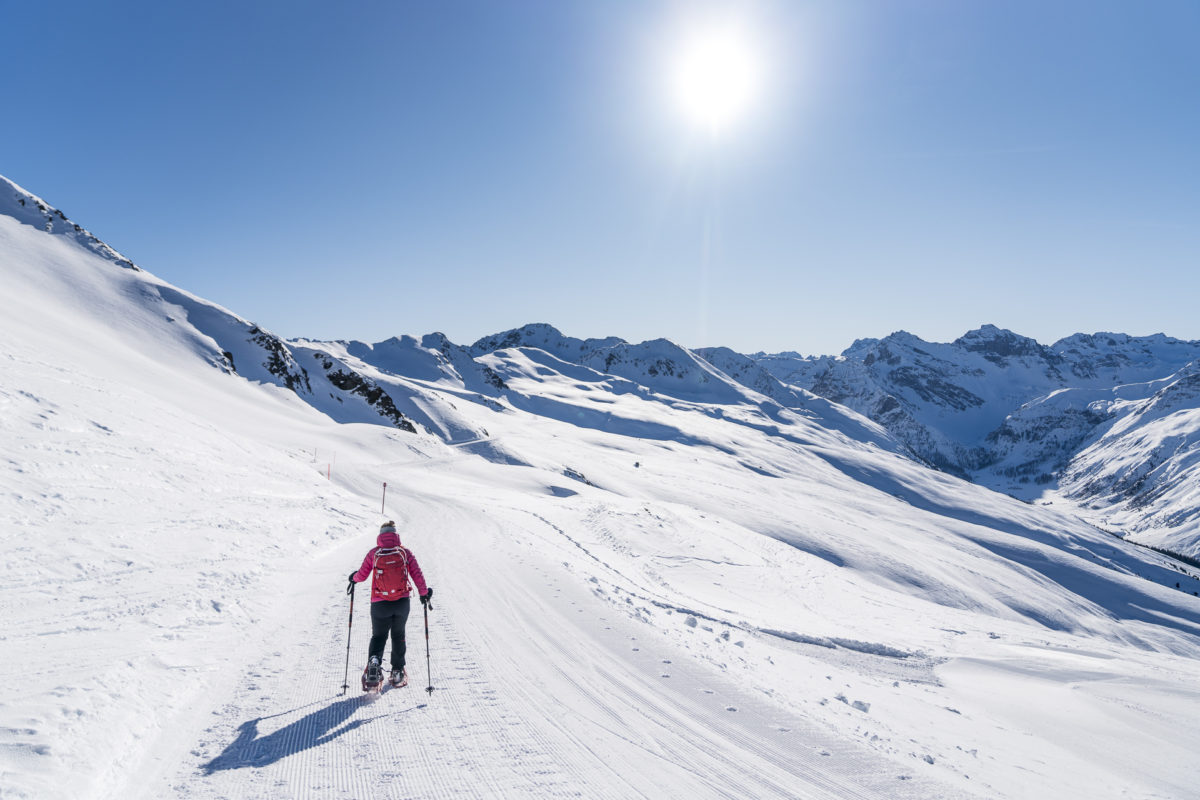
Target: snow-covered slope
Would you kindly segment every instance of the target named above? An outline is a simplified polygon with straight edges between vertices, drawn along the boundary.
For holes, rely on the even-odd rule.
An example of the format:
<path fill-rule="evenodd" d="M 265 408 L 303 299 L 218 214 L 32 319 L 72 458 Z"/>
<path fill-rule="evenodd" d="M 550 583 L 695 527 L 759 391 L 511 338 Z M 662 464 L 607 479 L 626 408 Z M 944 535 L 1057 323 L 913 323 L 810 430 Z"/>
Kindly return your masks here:
<path fill-rule="evenodd" d="M 1200 776 L 1192 755 L 1200 744 L 1200 581 L 1188 567 L 1120 540 L 1054 507 L 1024 503 L 919 464 L 881 426 L 783 380 L 774 382 L 729 351 L 690 351 L 668 342 L 570 341 L 544 325 L 461 348 L 436 335 L 377 343 L 255 340 L 249 323 L 80 241 L 0 213 L 0 427 L 5 592 L 1 593 L 0 788 L 6 797 L 840 797 L 1185 797 Z M 408 624 L 410 686 L 368 703 L 340 692 L 347 656 L 353 684 L 369 635 L 362 593 L 348 632 L 345 582 L 385 518 L 394 517 L 436 591 L 426 666 L 420 610 Z M 1144 427 L 1172 418 L 1165 398 L 1143 409 Z M 401 417 L 378 413 L 385 395 Z"/>
<path fill-rule="evenodd" d="M 375 422 L 381 417 L 402 430 L 414 429 L 376 384 L 346 371 L 338 361 L 313 352 L 302 364 L 285 341 L 221 307 L 168 284 L 141 269 L 41 200 L 0 176 L 0 219 L 5 226 L 3 245 L 8 265 L 13 271 L 14 298 L 35 287 L 61 298 L 61 304 L 78 303 L 76 310 L 100 321 L 127 314 L 121 331 L 127 340 L 152 358 L 179 359 L 188 354 L 249 380 L 282 386 L 340 422 Z M 69 276 L 56 266 L 65 259 L 76 260 L 77 248 L 98 255 L 105 266 L 79 270 Z M 50 237 L 29 238 L 30 227 L 49 233 Z"/>
<path fill-rule="evenodd" d="M 1059 485 L 1063 496 L 1082 502 L 1102 524 L 1128 533 L 1130 539 L 1200 559 L 1200 410 L 1200 362 L 1194 362 L 1166 379 L 1123 386 L 1085 405 L 1080 416 L 1102 420 L 1084 440 L 1085 445 L 1066 465 Z M 1066 404 L 1052 419 L 1074 416 L 1082 401 L 1063 393 Z"/>
<path fill-rule="evenodd" d="M 478 356 L 508 348 L 534 348 L 542 350 L 565 362 L 583 365 L 597 371 L 626 378 L 667 397 L 717 404 L 737 403 L 757 400 L 748 389 L 715 368 L 697 354 L 669 340 L 659 339 L 634 345 L 617 338 L 579 340 L 564 336 L 556 328 L 543 324 L 533 324 L 480 340 L 470 347 L 471 353 Z"/>
<path fill-rule="evenodd" d="M 4 573 L 0 603 L 4 690 L 0 694 L 0 794 L 6 797 L 104 797 L 123 793 L 147 752 L 179 712 L 207 699 L 208 678 L 245 663 L 238 643 L 280 613 L 275 597 L 290 591 L 288 575 L 355 532 L 354 495 L 324 480 L 313 459 L 353 453 L 354 437 L 271 378 L 257 385 L 235 375 L 222 351 L 236 348 L 242 374 L 270 375 L 257 368 L 251 326 L 213 305 L 167 285 L 67 226 L 65 236 L 0 213 L 0 343 L 0 507 L 5 524 L 0 532 Z M 31 197 L 11 188 L 0 200 L 17 205 Z M 399 436 L 371 425 L 374 436 Z"/>

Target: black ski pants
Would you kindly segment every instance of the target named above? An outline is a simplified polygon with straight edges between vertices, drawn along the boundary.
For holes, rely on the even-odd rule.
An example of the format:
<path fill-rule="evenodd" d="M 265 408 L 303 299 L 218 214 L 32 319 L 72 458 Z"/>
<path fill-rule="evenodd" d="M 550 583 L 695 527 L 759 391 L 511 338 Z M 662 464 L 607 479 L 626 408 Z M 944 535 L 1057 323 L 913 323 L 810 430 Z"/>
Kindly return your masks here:
<path fill-rule="evenodd" d="M 392 643 L 391 656 L 391 665 L 394 670 L 404 669 L 406 655 L 405 626 L 410 610 L 410 598 L 404 597 L 397 600 L 372 602 L 371 609 L 372 634 L 369 645 L 368 657 L 379 656 L 381 663 L 385 645 L 390 634 Z"/>

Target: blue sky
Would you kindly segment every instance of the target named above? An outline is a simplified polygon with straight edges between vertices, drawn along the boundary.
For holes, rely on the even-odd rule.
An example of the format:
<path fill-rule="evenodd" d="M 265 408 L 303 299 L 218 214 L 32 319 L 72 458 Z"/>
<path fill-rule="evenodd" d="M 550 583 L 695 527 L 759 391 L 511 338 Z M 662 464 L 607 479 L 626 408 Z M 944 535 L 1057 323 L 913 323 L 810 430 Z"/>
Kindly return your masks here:
<path fill-rule="evenodd" d="M 698 2 L 584 1 L 292 2 L 0 4 L 7 67 L 0 76 L 0 172 L 49 201 L 147 269 L 287 337 L 378 339 L 439 330 L 460 343 L 529 322 L 550 322 L 570 335 L 673 339 L 685 345 L 825 354 L 900 329 L 942 342 L 988 322 L 1049 342 L 1074 332 L 1107 330 L 1200 339 L 1200 159 L 1200 2 L 877 0 Z M 666 86 L 666 67 L 689 25 L 712 15 L 742 23 L 762 63 L 763 88 L 752 109 L 716 137 L 685 120 Z"/>

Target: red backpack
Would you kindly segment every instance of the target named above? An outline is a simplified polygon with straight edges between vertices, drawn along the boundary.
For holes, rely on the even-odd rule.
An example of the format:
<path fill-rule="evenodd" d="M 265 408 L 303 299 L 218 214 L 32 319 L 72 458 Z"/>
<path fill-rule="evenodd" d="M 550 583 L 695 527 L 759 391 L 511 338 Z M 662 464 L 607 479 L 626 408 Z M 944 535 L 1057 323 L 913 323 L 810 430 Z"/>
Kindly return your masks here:
<path fill-rule="evenodd" d="M 378 548 L 375 553 L 372 589 L 373 596 L 386 600 L 394 600 L 409 595 L 409 580 L 407 563 L 408 551 L 402 547 L 395 548 Z"/>

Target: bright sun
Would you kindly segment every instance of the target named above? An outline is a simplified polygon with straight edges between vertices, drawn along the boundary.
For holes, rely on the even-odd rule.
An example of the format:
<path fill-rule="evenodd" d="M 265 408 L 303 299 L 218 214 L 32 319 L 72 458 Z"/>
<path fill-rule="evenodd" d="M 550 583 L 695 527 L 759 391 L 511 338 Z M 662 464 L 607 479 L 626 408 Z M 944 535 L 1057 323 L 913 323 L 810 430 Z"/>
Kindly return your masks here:
<path fill-rule="evenodd" d="M 751 111 L 761 92 L 763 77 L 761 60 L 750 36 L 736 26 L 710 26 L 692 31 L 683 39 L 673 57 L 669 76 L 671 93 L 680 111 L 693 124 L 712 134 L 720 134 Z"/>

